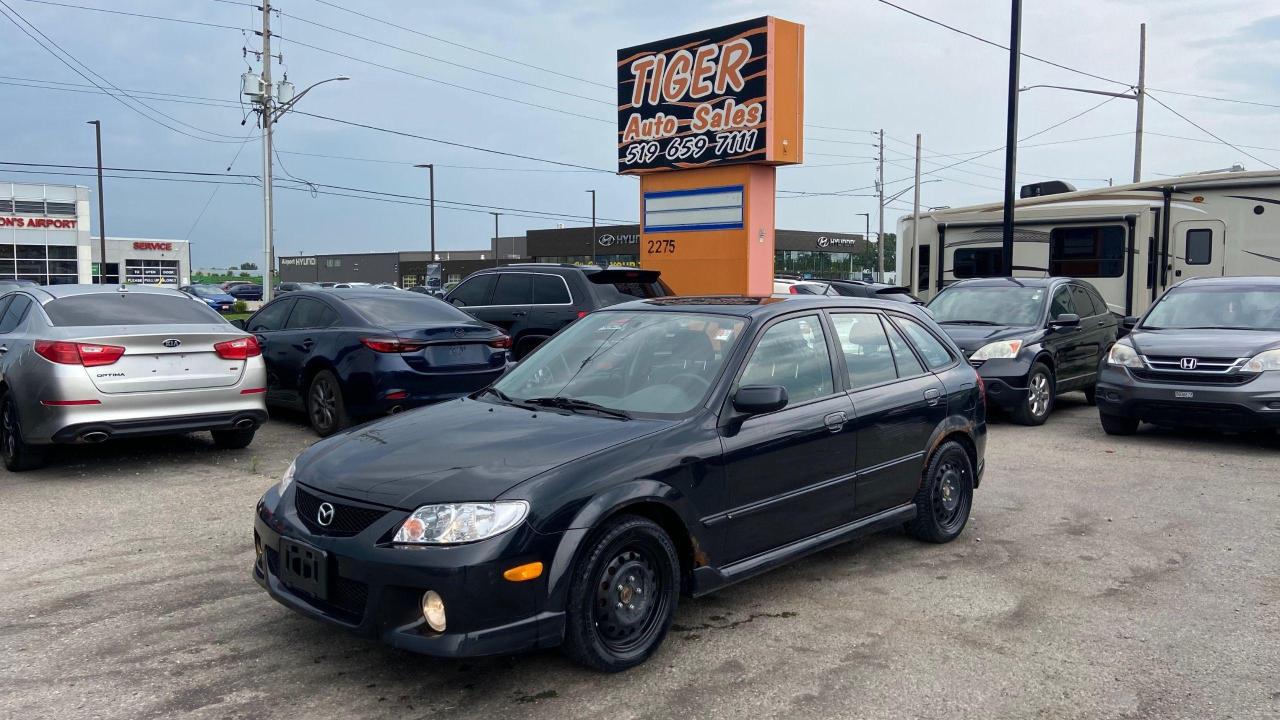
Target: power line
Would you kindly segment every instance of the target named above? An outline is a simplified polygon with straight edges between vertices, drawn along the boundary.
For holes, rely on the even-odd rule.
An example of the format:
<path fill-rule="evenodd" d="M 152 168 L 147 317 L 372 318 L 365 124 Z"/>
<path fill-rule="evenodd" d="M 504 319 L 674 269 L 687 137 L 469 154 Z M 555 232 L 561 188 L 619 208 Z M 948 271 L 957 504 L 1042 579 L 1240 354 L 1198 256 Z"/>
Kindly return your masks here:
<path fill-rule="evenodd" d="M 1157 88 L 1148 88 L 1148 93 L 1152 90 L 1162 93 L 1222 102 L 1241 104 L 1280 109 L 1280 104 L 1267 103 L 1256 101 L 1237 99 L 1180 91 Z"/>
<path fill-rule="evenodd" d="M 222 29 L 234 30 L 238 32 L 243 32 L 245 28 L 214 23 L 138 13 L 57 2 L 50 0 L 22 0 L 25 2 L 88 11 L 141 18 Z"/>
<path fill-rule="evenodd" d="M 85 89 L 93 86 L 64 83 L 73 87 L 59 87 L 0 80 L 0 85 L 32 89 L 47 90 L 85 94 L 110 95 L 109 93 L 94 89 Z M 162 97 L 153 97 L 145 92 L 129 91 L 133 94 L 140 95 L 153 102 L 164 102 L 232 109 L 238 110 L 237 105 L 205 102 Z"/>
<path fill-rule="evenodd" d="M 1169 134 L 1146 130 L 1143 134 L 1173 139 L 1209 144 L 1220 144 L 1218 141 Z M 1239 144 L 1238 147 L 1276 152 L 1280 152 L 1280 147 L 1270 147 Z"/>
<path fill-rule="evenodd" d="M 439 168 L 484 171 L 519 172 L 564 173 L 577 173 L 596 172 L 592 170 L 532 168 L 456 165 L 433 163 L 434 167 Z M 411 167 L 415 163 L 407 160 L 390 160 L 373 158 L 280 150 L 276 151 L 282 154 L 338 160 L 383 164 Z"/>
<path fill-rule="evenodd" d="M 1156 96 L 1148 92 L 1147 96 L 1167 110 L 1221 143 L 1273 169 L 1280 170 L 1280 168 L 1273 164 L 1256 156 L 1225 140 L 1211 131 L 1171 107 L 1165 103 Z"/>
<path fill-rule="evenodd" d="M 407 32 L 439 42 L 524 67 L 552 74 L 561 77 L 605 88 L 611 90 L 616 90 L 615 86 L 564 73 L 499 54 L 483 50 L 427 33 L 333 3 L 326 0 L 315 0 L 320 4 Z"/>
<path fill-rule="evenodd" d="M 1105 182 L 1108 178 L 1074 178 L 1034 173 L 1018 169 L 1017 174 L 1023 176 L 1037 178 L 1069 180 L 1085 182 Z M 952 159 L 962 159 L 963 154 L 953 154 L 943 153 L 939 151 L 921 148 L 928 151 L 934 153 L 934 157 L 944 157 Z M 909 147 L 914 148 L 914 143 L 886 135 L 886 139 Z M 964 172 L 977 176 L 1002 180 L 1002 176 L 994 176 L 965 170 Z M 981 167 L 996 170 L 1003 170 L 1002 167 L 975 162 L 971 164 Z M 944 164 L 929 156 L 922 156 L 922 161 L 940 165 Z M 892 150 L 908 160 L 915 156 L 896 150 Z"/>

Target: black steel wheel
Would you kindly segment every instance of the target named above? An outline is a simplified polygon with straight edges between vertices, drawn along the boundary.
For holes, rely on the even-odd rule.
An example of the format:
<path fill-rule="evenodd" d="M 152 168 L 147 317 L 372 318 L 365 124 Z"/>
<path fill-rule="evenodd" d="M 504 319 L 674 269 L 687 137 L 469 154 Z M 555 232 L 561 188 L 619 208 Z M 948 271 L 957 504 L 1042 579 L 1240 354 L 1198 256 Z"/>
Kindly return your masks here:
<path fill-rule="evenodd" d="M 975 476 L 973 464 L 965 448 L 957 442 L 951 441 L 940 446 L 928 462 L 920 487 L 915 498 L 917 517 L 906 525 L 906 530 L 916 538 L 935 543 L 949 542 L 959 535 L 967 522 L 971 509 Z"/>
<path fill-rule="evenodd" d="M 572 658 L 592 668 L 607 672 L 619 672 L 644 662 L 662 642 L 670 626 L 678 600 L 680 585 L 680 566 L 675 546 L 662 528 L 646 518 L 621 515 L 607 522 L 597 533 L 576 566 L 568 604 L 565 650 Z"/>
<path fill-rule="evenodd" d="M 310 423 L 316 433 L 322 437 L 330 435 L 346 427 L 349 423 L 343 399 L 340 385 L 335 375 L 330 370 L 321 370 L 312 379 L 307 394 L 307 411 Z"/>
<path fill-rule="evenodd" d="M 11 394 L 7 392 L 0 399 L 0 455 L 8 471 L 17 472 L 35 469 L 44 465 L 46 461 L 46 454 L 43 448 L 30 445 L 24 441 L 15 402 Z"/>

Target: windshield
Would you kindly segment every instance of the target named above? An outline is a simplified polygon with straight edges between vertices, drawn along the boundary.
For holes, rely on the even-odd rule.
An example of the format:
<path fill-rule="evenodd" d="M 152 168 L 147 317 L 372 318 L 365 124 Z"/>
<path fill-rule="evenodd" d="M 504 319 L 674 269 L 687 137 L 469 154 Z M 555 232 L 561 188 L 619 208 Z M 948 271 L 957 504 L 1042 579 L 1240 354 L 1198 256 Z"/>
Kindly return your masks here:
<path fill-rule="evenodd" d="M 744 319 L 715 315 L 666 312 L 609 311 L 589 314 L 546 343 L 493 386 L 516 402 L 541 398 L 568 398 L 630 413 L 673 415 L 687 413 L 703 401 L 745 327 Z"/>
<path fill-rule="evenodd" d="M 1176 329 L 1199 328 L 1215 329 L 1280 330 L 1280 288 L 1238 287 L 1217 287 L 1183 288 L 1168 293 L 1151 310 L 1143 320 L 1140 327 L 1147 329 Z"/>
<path fill-rule="evenodd" d="M 927 305 L 937 323 L 964 323 L 987 324 L 1007 326 L 1031 326 L 1040 324 L 1044 314 L 1043 303 L 1046 288 L 1039 287 L 986 286 L 955 286 L 943 291 Z"/>
<path fill-rule="evenodd" d="M 215 286 L 204 286 L 199 285 L 191 287 L 191 293 L 199 297 L 220 297 L 226 294 L 222 289 Z"/>

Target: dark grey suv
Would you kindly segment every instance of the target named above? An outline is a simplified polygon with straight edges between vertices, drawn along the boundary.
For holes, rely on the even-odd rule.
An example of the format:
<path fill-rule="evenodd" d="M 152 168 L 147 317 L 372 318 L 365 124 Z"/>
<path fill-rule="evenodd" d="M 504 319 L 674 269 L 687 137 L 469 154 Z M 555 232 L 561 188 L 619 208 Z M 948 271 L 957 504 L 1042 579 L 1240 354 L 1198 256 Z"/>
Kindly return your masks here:
<path fill-rule="evenodd" d="M 649 299 L 671 295 L 671 291 L 660 280 L 658 271 L 616 266 L 606 267 L 543 263 L 525 263 L 484 270 L 472 274 L 450 292 L 444 299 L 480 320 L 501 328 L 513 341 L 512 356 L 518 361 L 560 329 L 594 310 L 638 299 Z"/>
<path fill-rule="evenodd" d="M 1141 320 L 1126 318 L 1133 331 L 1114 345 L 1101 365 L 1096 395 L 1101 424 L 1108 434 L 1134 434 L 1141 421 L 1161 425 L 1243 430 L 1280 428 L 1280 278 L 1268 277 L 1191 278 L 1168 290 Z"/>

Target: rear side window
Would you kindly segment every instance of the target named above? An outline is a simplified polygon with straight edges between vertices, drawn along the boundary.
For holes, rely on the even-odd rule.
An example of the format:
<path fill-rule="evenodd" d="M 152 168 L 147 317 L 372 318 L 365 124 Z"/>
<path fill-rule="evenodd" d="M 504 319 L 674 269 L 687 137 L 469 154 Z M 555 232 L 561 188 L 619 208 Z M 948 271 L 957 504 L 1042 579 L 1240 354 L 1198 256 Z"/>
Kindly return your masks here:
<path fill-rule="evenodd" d="M 224 322 L 220 316 L 203 303 L 195 301 L 186 295 L 176 296 L 124 292 L 120 293 L 95 293 L 59 298 L 44 305 L 44 309 L 55 326 L 68 327 L 126 325 L 202 324 Z"/>
<path fill-rule="evenodd" d="M 485 274 L 472 276 L 464 281 L 449 294 L 448 298 L 451 303 L 463 306 L 480 306 L 487 305 L 497 276 L 491 272 Z"/>
<path fill-rule="evenodd" d="M 897 375 L 890 345 L 878 316 L 870 313 L 838 313 L 830 316 L 844 356 L 850 388 L 854 390 L 895 380 Z"/>
<path fill-rule="evenodd" d="M 292 299 L 287 299 L 269 304 L 252 317 L 247 326 L 248 332 L 273 331 L 282 329 L 289 310 L 294 304 Z"/>
<path fill-rule="evenodd" d="M 1072 285 L 1071 288 L 1073 300 L 1079 314 L 1084 317 L 1096 316 L 1103 313 L 1094 306 L 1092 299 L 1087 291 L 1082 286 Z"/>
<path fill-rule="evenodd" d="M 415 293 L 389 294 L 372 297 L 350 297 L 344 298 L 347 305 L 373 324 L 383 325 L 388 324 L 400 325 L 433 322 L 471 322 L 473 318 L 454 307 L 437 299 Z"/>
<path fill-rule="evenodd" d="M 331 327 L 339 322 L 339 316 L 335 311 L 320 301 L 307 298 L 299 298 L 286 324 L 286 329 L 317 328 Z"/>
<path fill-rule="evenodd" d="M 1098 310 L 1099 314 L 1107 314 L 1111 312 L 1110 308 L 1105 301 L 1097 291 L 1097 290 L 1089 286 L 1087 289 L 1092 300 L 1095 306 Z"/>
<path fill-rule="evenodd" d="M 1209 265 L 1212 260 L 1212 229 L 1193 229 L 1187 231 L 1186 236 L 1185 261 L 1187 265 Z"/>
<path fill-rule="evenodd" d="M 498 275 L 498 280 L 491 301 L 487 304 L 496 306 L 517 305 L 527 305 L 532 302 L 533 288 L 533 276 L 525 273 L 502 273 Z"/>
<path fill-rule="evenodd" d="M 32 301 L 26 295 L 15 295 L 5 308 L 0 318 L 0 334 L 6 334 L 14 331 L 25 318 Z"/>
<path fill-rule="evenodd" d="M 559 304 L 571 304 L 570 294 L 563 279 L 559 276 L 545 275 L 534 275 L 533 303 L 538 305 Z"/>
<path fill-rule="evenodd" d="M 886 322 L 889 342 L 899 377 L 906 378 L 922 374 L 926 371 L 897 329 L 892 324 Z"/>
<path fill-rule="evenodd" d="M 931 333 L 916 321 L 899 317 L 894 320 L 895 324 L 899 327 L 923 357 L 931 369 L 938 369 L 951 363 L 954 359 L 949 350 Z"/>

